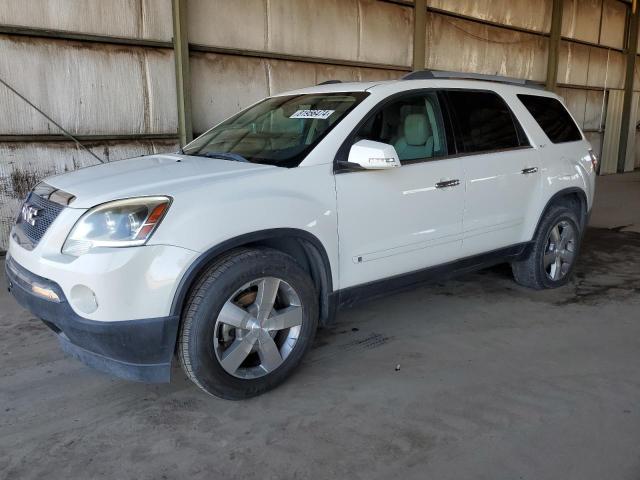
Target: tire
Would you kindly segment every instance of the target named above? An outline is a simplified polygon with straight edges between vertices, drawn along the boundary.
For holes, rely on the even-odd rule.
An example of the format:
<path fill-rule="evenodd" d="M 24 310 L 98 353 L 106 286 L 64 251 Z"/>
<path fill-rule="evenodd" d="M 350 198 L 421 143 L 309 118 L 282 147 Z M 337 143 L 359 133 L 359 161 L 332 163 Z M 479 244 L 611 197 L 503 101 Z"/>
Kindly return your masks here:
<path fill-rule="evenodd" d="M 512 263 L 512 269 L 515 280 L 518 284 L 535 289 L 548 289 L 555 288 L 565 285 L 571 278 L 579 252 L 582 235 L 580 224 L 575 212 L 567 207 L 558 205 L 550 207 L 542 219 L 533 242 L 533 248 L 526 259 Z M 569 236 L 572 230 L 573 236 L 571 241 L 558 238 L 564 235 Z"/>
<path fill-rule="evenodd" d="M 205 271 L 193 289 L 184 310 L 178 341 L 178 356 L 185 373 L 200 388 L 209 394 L 226 399 L 237 400 L 259 395 L 277 386 L 290 376 L 312 344 L 318 322 L 318 296 L 310 277 L 291 256 L 276 250 L 264 248 L 235 250 L 221 258 Z"/>

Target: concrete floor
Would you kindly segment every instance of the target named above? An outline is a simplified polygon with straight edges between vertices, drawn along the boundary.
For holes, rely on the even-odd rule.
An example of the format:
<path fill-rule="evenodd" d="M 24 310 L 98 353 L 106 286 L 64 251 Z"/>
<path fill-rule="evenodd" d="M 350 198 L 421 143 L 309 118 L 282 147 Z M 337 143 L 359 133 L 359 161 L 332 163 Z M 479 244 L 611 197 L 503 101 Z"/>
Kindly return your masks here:
<path fill-rule="evenodd" d="M 171 385 L 148 385 L 124 382 L 94 371 L 64 356 L 50 331 L 11 301 L 0 284 L 0 478 L 99 478 L 138 479 L 193 478 L 434 479 L 639 479 L 640 469 L 640 234 L 615 228 L 640 224 L 640 175 L 601 178 L 594 223 L 611 229 L 589 229 L 574 281 L 558 291 L 533 292 L 516 286 L 504 266 L 395 296 L 340 313 L 338 325 L 319 334 L 317 344 L 296 375 L 282 387 L 262 397 L 243 402 L 230 402 L 208 397 L 191 385 L 177 368 Z M 612 209 L 625 206 L 622 215 Z"/>

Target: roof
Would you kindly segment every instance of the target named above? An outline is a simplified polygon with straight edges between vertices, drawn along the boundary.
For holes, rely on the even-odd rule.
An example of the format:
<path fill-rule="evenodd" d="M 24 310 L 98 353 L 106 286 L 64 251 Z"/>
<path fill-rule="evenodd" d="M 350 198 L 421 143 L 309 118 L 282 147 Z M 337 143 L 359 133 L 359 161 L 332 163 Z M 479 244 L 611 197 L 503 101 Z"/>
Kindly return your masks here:
<path fill-rule="evenodd" d="M 301 89 L 279 93 L 278 96 L 296 94 L 319 93 L 348 92 L 366 91 L 382 83 L 392 83 L 397 81 L 389 81 L 385 82 L 381 81 L 372 81 L 368 82 L 345 82 L 326 84 L 321 84 Z"/>
<path fill-rule="evenodd" d="M 297 90 L 282 93 L 278 95 L 321 93 L 349 92 L 386 90 L 393 85 L 391 89 L 400 91 L 404 89 L 437 87 L 446 88 L 487 88 L 488 84 L 495 90 L 515 89 L 523 92 L 532 93 L 544 96 L 556 96 L 552 93 L 544 90 L 542 85 L 526 80 L 502 76 L 460 72 L 452 72 L 429 70 L 412 72 L 397 80 L 358 82 L 345 82 L 333 81 Z"/>

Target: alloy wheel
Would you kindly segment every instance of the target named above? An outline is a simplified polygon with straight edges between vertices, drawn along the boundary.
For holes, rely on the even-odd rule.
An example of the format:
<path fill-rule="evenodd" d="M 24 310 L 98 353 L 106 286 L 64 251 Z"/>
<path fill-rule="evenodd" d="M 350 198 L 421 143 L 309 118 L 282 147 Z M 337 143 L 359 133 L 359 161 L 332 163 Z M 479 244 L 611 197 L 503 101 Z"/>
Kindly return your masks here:
<path fill-rule="evenodd" d="M 226 301 L 217 317 L 214 329 L 214 350 L 218 361 L 226 372 L 238 378 L 253 379 L 267 375 L 280 367 L 292 352 L 297 342 L 303 322 L 303 312 L 299 297 L 295 290 L 284 280 L 273 277 L 263 277 L 250 282 L 241 287 Z"/>
<path fill-rule="evenodd" d="M 555 225 L 550 231 L 546 243 L 543 259 L 543 267 L 548 278 L 554 281 L 558 281 L 564 278 L 568 274 L 575 259 L 577 242 L 576 241 L 576 231 L 572 224 L 566 220 L 562 220 Z"/>

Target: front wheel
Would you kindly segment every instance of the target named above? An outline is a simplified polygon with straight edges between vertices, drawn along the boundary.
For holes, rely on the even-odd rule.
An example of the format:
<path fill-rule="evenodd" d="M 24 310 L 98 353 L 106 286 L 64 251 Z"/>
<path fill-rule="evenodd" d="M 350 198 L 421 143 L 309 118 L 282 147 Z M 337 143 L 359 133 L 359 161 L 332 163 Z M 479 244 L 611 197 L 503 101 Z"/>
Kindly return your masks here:
<path fill-rule="evenodd" d="M 533 243 L 533 247 L 528 257 L 524 260 L 512 263 L 512 269 L 516 282 L 524 286 L 537 289 L 550 288 L 556 288 L 567 283 L 571 277 L 579 251 L 582 234 L 575 212 L 563 206 L 556 206 L 549 209 L 542 220 Z"/>
<path fill-rule="evenodd" d="M 312 281 L 307 274 L 292 257 L 276 250 L 268 249 L 253 249 L 234 251 L 216 263 L 203 275 L 191 294 L 184 316 L 179 338 L 178 352 L 183 368 L 190 379 L 207 393 L 227 399 L 241 399 L 258 395 L 278 385 L 290 375 L 311 345 L 316 331 L 318 314 L 317 297 Z"/>

